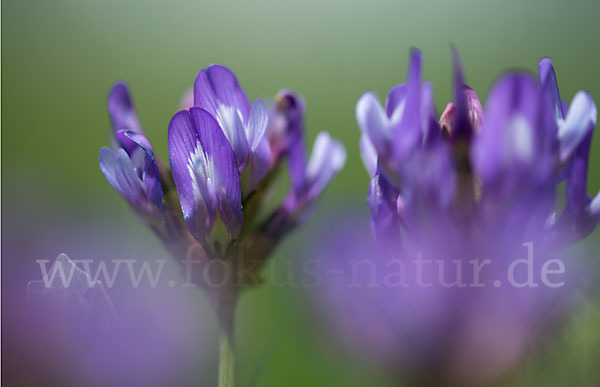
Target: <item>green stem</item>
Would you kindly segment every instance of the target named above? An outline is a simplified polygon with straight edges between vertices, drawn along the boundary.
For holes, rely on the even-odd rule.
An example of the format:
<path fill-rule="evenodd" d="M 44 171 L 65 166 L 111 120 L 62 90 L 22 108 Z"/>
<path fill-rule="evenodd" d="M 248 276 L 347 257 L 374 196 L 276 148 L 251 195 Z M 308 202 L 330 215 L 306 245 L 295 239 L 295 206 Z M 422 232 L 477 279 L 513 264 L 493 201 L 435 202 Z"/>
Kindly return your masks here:
<path fill-rule="evenodd" d="M 218 387 L 234 387 L 235 361 L 235 357 L 233 345 L 233 329 L 222 329 L 219 342 L 219 380 Z"/>
<path fill-rule="evenodd" d="M 229 282 L 222 286 L 213 288 L 212 299 L 213 304 L 218 320 L 220 328 L 219 351 L 219 364 L 218 387 L 234 387 L 235 367 L 234 332 L 235 312 L 239 291 L 236 285 L 235 278 L 229 278 Z M 227 260 L 230 264 L 230 268 L 231 272 L 235 273 L 235 269 L 234 264 L 239 252 L 237 243 L 232 243 L 227 250 Z"/>

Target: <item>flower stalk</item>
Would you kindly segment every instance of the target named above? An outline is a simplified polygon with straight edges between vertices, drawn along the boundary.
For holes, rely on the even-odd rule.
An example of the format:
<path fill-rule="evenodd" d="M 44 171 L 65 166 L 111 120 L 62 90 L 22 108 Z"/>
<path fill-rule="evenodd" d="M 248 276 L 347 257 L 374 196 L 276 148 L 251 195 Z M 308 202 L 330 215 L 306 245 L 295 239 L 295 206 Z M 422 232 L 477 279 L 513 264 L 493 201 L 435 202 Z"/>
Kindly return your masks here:
<path fill-rule="evenodd" d="M 234 339 L 233 329 L 229 330 L 222 327 L 219 340 L 219 364 L 218 387 L 233 387 L 235 378 L 235 362 Z"/>

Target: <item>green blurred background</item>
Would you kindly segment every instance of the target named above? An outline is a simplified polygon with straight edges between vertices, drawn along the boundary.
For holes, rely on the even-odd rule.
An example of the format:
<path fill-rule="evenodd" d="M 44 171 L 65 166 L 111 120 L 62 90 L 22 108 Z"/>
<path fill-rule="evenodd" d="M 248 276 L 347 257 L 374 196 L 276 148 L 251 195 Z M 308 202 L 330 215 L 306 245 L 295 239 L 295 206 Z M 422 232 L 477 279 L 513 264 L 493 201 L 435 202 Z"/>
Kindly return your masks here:
<path fill-rule="evenodd" d="M 535 72 L 538 60 L 545 55 L 553 58 L 563 98 L 569 102 L 576 91 L 584 88 L 600 101 L 599 3 L 594 1 L 521 0 L 493 1 L 303 1 L 299 2 L 255 1 L 7 0 L 2 2 L 2 193 L 3 229 L 11 227 L 9 215 L 21 218 L 13 223 L 24 230 L 42 215 L 47 221 L 94 222 L 121 228 L 143 241 L 152 240 L 152 235 L 138 224 L 126 205 L 103 179 L 96 162 L 100 146 L 108 144 L 110 128 L 105 106 L 106 95 L 115 80 L 128 81 L 143 125 L 157 153 L 166 160 L 166 127 L 200 68 L 212 63 L 223 63 L 234 70 L 250 98 L 270 99 L 280 88 L 292 88 L 307 99 L 307 124 L 310 143 L 319 130 L 326 130 L 343 141 L 348 151 L 347 165 L 324 196 L 317 215 L 279 249 L 274 259 L 286 262 L 301 254 L 306 236 L 323 222 L 328 213 L 351 208 L 367 215 L 365 198 L 368 182 L 358 152 L 358 132 L 354 112 L 355 102 L 365 90 L 374 90 L 382 98 L 390 87 L 404 80 L 409 47 L 419 47 L 424 55 L 424 77 L 433 82 L 438 112 L 450 98 L 451 72 L 450 44 L 459 48 L 468 82 L 484 100 L 494 80 L 508 68 L 524 68 Z M 267 286 L 244 295 L 238 324 L 240 385 L 274 386 L 341 385 L 388 385 L 385 379 L 367 367 L 348 363 L 317 336 L 304 299 L 288 289 Z M 518 385 L 600 385 L 598 366 L 600 355 L 600 310 L 593 298 L 542 356 L 530 357 L 512 382 Z M 600 137 L 594 137 L 590 173 L 590 193 L 600 189 Z M 190 290 L 182 302 L 206 303 L 199 292 Z M 185 383 L 193 384 L 195 377 L 210 379 L 215 375 L 196 375 L 192 368 Z M 214 319 L 197 315 L 197 324 L 214 326 Z M 31 235 L 29 241 L 34 244 L 39 235 Z M 3 277 L 9 275 L 3 261 Z"/>

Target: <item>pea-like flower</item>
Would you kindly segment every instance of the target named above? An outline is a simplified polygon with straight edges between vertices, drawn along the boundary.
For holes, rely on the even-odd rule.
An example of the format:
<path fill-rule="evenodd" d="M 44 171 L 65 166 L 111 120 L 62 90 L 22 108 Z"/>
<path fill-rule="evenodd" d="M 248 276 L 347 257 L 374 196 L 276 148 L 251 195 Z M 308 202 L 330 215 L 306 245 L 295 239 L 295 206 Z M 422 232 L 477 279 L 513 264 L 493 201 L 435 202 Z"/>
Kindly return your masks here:
<path fill-rule="evenodd" d="M 245 193 L 249 195 L 265 176 L 268 170 L 270 161 L 270 149 L 267 137 L 265 135 L 268 123 L 268 110 L 260 99 L 255 100 L 252 104 L 239 84 L 234 74 L 226 67 L 219 65 L 211 65 L 206 69 L 202 69 L 196 79 L 194 87 L 194 106 L 204 109 L 214 117 L 231 145 L 237 162 L 239 173 L 242 178 Z"/>
<path fill-rule="evenodd" d="M 186 277 L 207 290 L 216 312 L 223 333 L 220 348 L 219 386 L 232 386 L 234 372 L 232 343 L 234 311 L 238 296 L 245 286 L 261 282 L 256 273 L 283 237 L 302 221 L 307 211 L 345 162 L 345 149 L 325 132 L 318 135 L 310 160 L 304 154 L 304 104 L 301 97 L 288 91 L 281 91 L 270 111 L 259 98 L 251 103 L 232 71 L 221 65 L 212 65 L 198 73 L 192 92 L 186 93 L 181 103 L 183 110 L 175 114 L 170 122 L 167 133 L 170 170 L 158 159 L 143 132 L 127 87 L 122 82 L 115 85 L 108 98 L 108 111 L 113 124 L 114 150 L 104 147 L 100 150 L 100 167 L 107 180 L 156 233 L 166 248 L 186 269 Z M 279 181 L 278 177 L 283 159 L 288 159 L 291 184 L 288 195 L 273 209 L 270 193 Z M 199 265 L 190 271 L 191 264 Z"/>
<path fill-rule="evenodd" d="M 267 177 L 279 166 L 282 156 L 287 153 L 272 137 L 279 136 L 289 149 L 303 149 L 303 128 L 292 122 L 293 130 L 281 130 L 268 122 L 270 114 L 283 114 L 289 116 L 294 107 L 290 105 L 282 109 L 276 108 L 270 113 L 259 98 L 251 104 L 232 71 L 221 65 L 212 65 L 200 71 L 194 86 L 194 107 L 176 114 L 169 125 L 169 153 L 174 181 L 179 193 L 184 218 L 191 234 L 210 251 L 224 253 L 226 247 L 238 238 L 245 224 L 251 222 L 256 214 L 256 205 L 267 191 L 272 179 Z M 325 132 L 317 137 L 312 158 L 306 163 L 304 155 L 289 159 L 292 187 L 287 198 L 278 209 L 260 229 L 273 241 L 278 240 L 282 231 L 295 225 L 300 212 L 317 197 L 330 180 L 345 162 L 345 151 L 337 141 L 333 141 Z M 280 131 L 270 136 L 269 131 Z M 286 126 L 288 122 L 278 122 Z"/>
<path fill-rule="evenodd" d="M 162 209 L 162 193 L 161 181 L 158 167 L 152 147 L 143 132 L 138 118 L 127 86 L 123 83 L 117 83 L 110 92 L 108 100 L 108 109 L 113 127 L 113 141 L 115 145 L 115 151 L 103 146 L 100 152 L 100 168 L 110 185 L 140 214 L 147 218 L 158 218 Z"/>
<path fill-rule="evenodd" d="M 114 151 L 103 146 L 100 153 L 100 168 L 112 187 L 145 219 L 172 251 L 184 252 L 182 247 L 172 249 L 173 245 L 194 245 L 181 229 L 185 227 L 209 257 L 223 258 L 235 250 L 240 260 L 242 255 L 255 255 L 249 260 L 262 262 L 284 234 L 297 225 L 306 211 L 345 162 L 345 149 L 325 132 L 318 135 L 311 158 L 307 160 L 304 150 L 304 100 L 295 93 L 285 90 L 279 93 L 270 111 L 259 98 L 251 103 L 232 71 L 221 65 L 212 65 L 199 72 L 192 89 L 182 99 L 183 110 L 174 115 L 167 130 L 171 172 L 157 158 L 143 131 L 128 89 L 124 83 L 117 83 L 108 96 L 108 110 L 113 126 Z M 260 214 L 284 159 L 288 159 L 291 187 L 284 201 L 270 214 Z M 261 246 L 260 251 L 248 252 L 244 244 Z M 175 203 L 177 195 L 181 207 L 179 211 Z M 258 222 L 259 214 L 264 221 Z"/>

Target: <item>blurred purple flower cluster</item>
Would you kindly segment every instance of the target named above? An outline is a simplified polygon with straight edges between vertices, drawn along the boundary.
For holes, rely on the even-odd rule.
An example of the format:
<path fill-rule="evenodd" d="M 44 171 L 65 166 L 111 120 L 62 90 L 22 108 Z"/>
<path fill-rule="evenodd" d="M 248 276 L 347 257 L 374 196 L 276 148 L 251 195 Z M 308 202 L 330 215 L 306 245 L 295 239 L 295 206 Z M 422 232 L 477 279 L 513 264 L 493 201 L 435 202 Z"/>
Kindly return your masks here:
<path fill-rule="evenodd" d="M 562 243 L 579 240 L 591 232 L 600 220 L 600 195 L 593 200 L 587 194 L 587 167 L 592 134 L 596 122 L 597 110 L 591 95 L 578 91 L 570 106 L 561 101 L 553 68 L 550 59 L 543 59 L 539 65 L 539 82 L 523 71 L 505 74 L 491 90 L 485 113 L 475 92 L 464 83 L 459 61 L 455 54 L 455 102 L 449 103 L 438 122 L 434 111 L 432 85 L 421 81 L 421 53 L 412 51 L 407 83 L 393 87 L 387 97 L 384 110 L 372 93 L 367 93 L 358 101 L 357 120 L 362 131 L 361 150 L 366 167 L 372 177 L 369 189 L 369 200 L 374 234 L 379 239 L 390 237 L 396 242 L 400 239 L 396 229 L 401 228 L 409 235 L 419 232 L 425 222 L 440 230 L 461 230 L 459 237 L 465 239 L 465 227 L 476 226 L 487 234 L 493 233 L 497 237 L 518 235 L 524 238 L 545 234 L 552 239 L 561 238 Z M 567 203 L 563 213 L 556 214 L 556 187 L 565 180 Z"/>
<path fill-rule="evenodd" d="M 407 81 L 390 89 L 383 107 L 371 91 L 361 96 L 355 111 L 361 132 L 360 148 L 364 163 L 371 177 L 368 193 L 373 240 L 362 230 L 347 224 L 324 244 L 323 287 L 320 299 L 333 330 L 356 352 L 407 373 L 424 385 L 484 385 L 502 376 L 526 350 L 533 339 L 564 317 L 565 302 L 579 286 L 580 269 L 565 257 L 574 255 L 565 248 L 588 235 L 600 221 L 600 195 L 592 199 L 587 192 L 588 159 L 597 110 L 591 95 L 578 91 L 569 106 L 561 99 L 551 61 L 544 58 L 539 64 L 539 81 L 526 72 L 510 72 L 502 76 L 492 88 L 484 110 L 474 90 L 465 84 L 458 55 L 454 53 L 454 101 L 448 104 L 439 119 L 435 112 L 432 85 L 421 80 L 421 52 L 411 51 Z M 564 182 L 566 203 L 561 207 L 558 191 Z"/>

